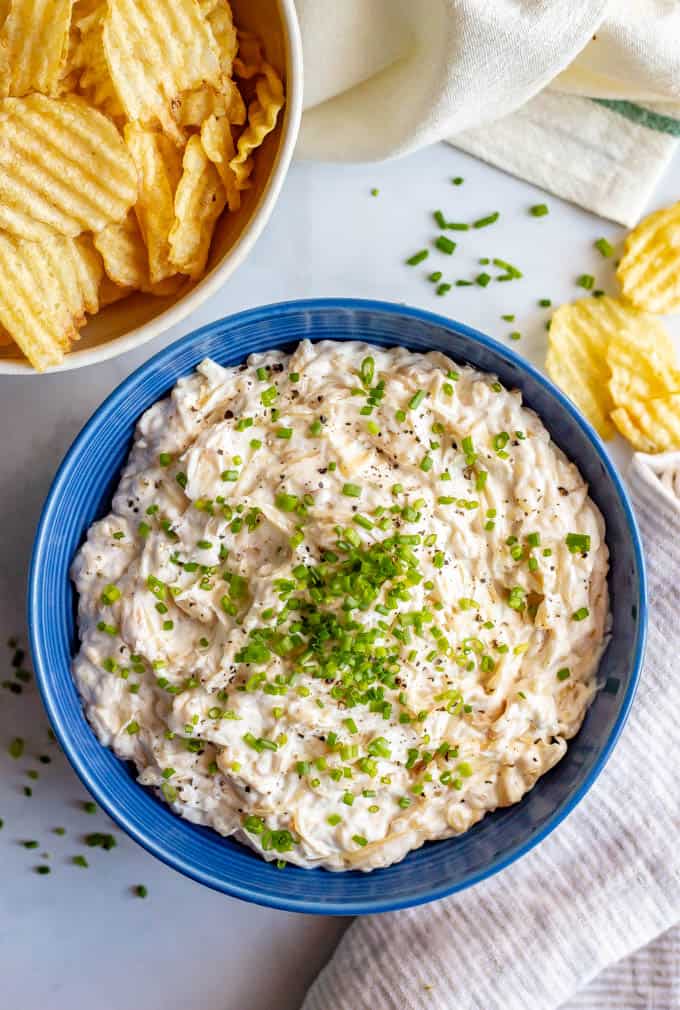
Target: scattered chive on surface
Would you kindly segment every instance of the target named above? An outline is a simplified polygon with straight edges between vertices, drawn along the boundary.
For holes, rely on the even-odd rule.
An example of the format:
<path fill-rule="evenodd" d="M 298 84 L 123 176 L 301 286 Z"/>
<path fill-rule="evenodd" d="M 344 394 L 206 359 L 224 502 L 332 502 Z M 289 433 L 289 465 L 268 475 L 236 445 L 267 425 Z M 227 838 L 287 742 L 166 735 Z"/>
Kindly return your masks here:
<path fill-rule="evenodd" d="M 473 222 L 473 228 L 477 229 L 486 227 L 496 222 L 500 216 L 500 212 L 494 212 Z"/>
<path fill-rule="evenodd" d="M 603 257 L 607 258 L 612 256 L 614 252 L 614 248 L 610 242 L 605 238 L 601 237 L 594 242 L 594 246 L 600 253 Z"/>
<path fill-rule="evenodd" d="M 586 274 L 582 274 L 577 278 L 576 282 L 577 286 L 584 288 L 586 290 L 592 290 L 594 286 L 595 280 L 593 275 Z"/>
<path fill-rule="evenodd" d="M 452 255 L 456 248 L 456 243 L 447 237 L 442 235 L 435 240 L 435 247 L 440 251 L 448 255 Z"/>
<path fill-rule="evenodd" d="M 548 206 L 544 203 L 531 206 L 529 210 L 531 216 L 536 217 L 541 217 L 545 216 L 549 214 L 549 210 Z"/>
<path fill-rule="evenodd" d="M 406 265 L 415 266 L 419 264 L 429 257 L 429 249 L 422 249 L 421 250 L 409 257 L 406 261 Z"/>

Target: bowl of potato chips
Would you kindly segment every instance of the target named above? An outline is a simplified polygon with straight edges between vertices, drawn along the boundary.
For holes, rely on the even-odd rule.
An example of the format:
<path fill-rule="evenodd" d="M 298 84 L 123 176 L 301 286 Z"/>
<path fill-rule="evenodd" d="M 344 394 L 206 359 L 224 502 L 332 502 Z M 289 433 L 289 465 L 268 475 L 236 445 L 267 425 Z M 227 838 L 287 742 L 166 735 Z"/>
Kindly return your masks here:
<path fill-rule="evenodd" d="M 153 338 L 182 319 L 225 282 L 250 251 L 269 218 L 287 172 L 299 128 L 302 97 L 302 57 L 294 0 L 8 0 L 0 6 L 0 374 L 27 374 L 80 367 L 110 358 Z"/>

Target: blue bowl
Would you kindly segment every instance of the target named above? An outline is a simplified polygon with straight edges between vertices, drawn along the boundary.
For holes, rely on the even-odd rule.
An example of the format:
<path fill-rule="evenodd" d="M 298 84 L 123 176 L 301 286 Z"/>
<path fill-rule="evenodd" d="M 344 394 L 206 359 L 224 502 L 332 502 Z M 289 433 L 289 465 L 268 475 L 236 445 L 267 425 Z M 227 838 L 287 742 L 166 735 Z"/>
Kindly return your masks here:
<path fill-rule="evenodd" d="M 63 749 L 88 790 L 124 831 L 157 857 L 197 881 L 239 898 L 291 911 L 345 915 L 387 911 L 431 901 L 479 882 L 517 859 L 548 835 L 585 795 L 610 756 L 633 701 L 644 650 L 646 622 L 646 588 L 640 537 L 626 492 L 597 435 L 559 390 L 508 348 L 467 327 L 433 314 L 388 303 L 330 299 L 285 303 L 247 311 L 206 326 L 162 351 L 128 378 L 93 415 L 73 444 L 54 479 L 38 528 L 30 575 L 28 614 L 35 669 L 44 704 Z M 301 339 L 362 340 L 385 346 L 399 344 L 414 350 L 436 349 L 498 376 L 505 385 L 521 389 L 525 402 L 541 416 L 553 438 L 581 470 L 606 521 L 611 563 L 609 580 L 614 633 L 599 670 L 604 683 L 565 757 L 519 804 L 490 814 L 463 836 L 425 845 L 396 865 L 367 874 L 356 871 L 341 873 L 287 867 L 283 873 L 241 845 L 182 819 L 135 781 L 133 771 L 99 743 L 85 718 L 69 668 L 77 645 L 74 592 L 69 581 L 69 566 L 91 523 L 107 512 L 140 415 L 208 355 L 225 366 L 241 363 L 249 353 L 275 347 L 291 348 Z"/>

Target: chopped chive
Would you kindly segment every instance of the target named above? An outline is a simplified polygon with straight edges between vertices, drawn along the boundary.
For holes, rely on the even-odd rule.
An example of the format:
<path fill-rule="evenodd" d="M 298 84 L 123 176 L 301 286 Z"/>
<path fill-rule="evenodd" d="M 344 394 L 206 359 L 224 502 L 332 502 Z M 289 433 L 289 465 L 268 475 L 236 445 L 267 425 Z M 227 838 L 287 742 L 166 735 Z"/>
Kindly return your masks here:
<path fill-rule="evenodd" d="M 34 869 L 37 874 L 42 875 L 47 875 L 51 873 L 51 868 L 46 865 L 37 865 Z"/>
<path fill-rule="evenodd" d="M 446 220 L 441 210 L 437 210 L 432 213 L 435 221 L 440 229 L 444 229 L 447 227 Z"/>
<path fill-rule="evenodd" d="M 530 211 L 531 216 L 538 217 L 545 216 L 549 214 L 549 208 L 545 203 L 541 204 L 534 205 L 530 207 Z"/>
<path fill-rule="evenodd" d="M 452 240 L 445 236 L 439 236 L 436 240 L 434 244 L 437 249 L 445 254 L 450 255 L 455 251 L 456 245 Z"/>
<path fill-rule="evenodd" d="M 377 188 L 372 188 L 370 191 L 371 196 L 376 197 L 379 195 L 379 189 Z"/>
<path fill-rule="evenodd" d="M 449 230 L 466 231 L 470 228 L 469 224 L 462 222 L 448 222 L 446 226 Z"/>
<path fill-rule="evenodd" d="M 85 856 L 78 854 L 72 857 L 72 864 L 78 866 L 82 868 L 88 868 L 89 864 Z"/>
<path fill-rule="evenodd" d="M 515 314 L 505 314 L 501 316 L 501 320 L 508 322 L 514 322 L 516 317 L 515 318 Z"/>
<path fill-rule="evenodd" d="M 342 494 L 347 497 L 352 497 L 356 498 L 361 497 L 362 491 L 361 486 L 353 483 L 344 483 L 342 490 Z"/>
<path fill-rule="evenodd" d="M 589 609 L 586 607 L 582 607 L 575 611 L 572 615 L 572 619 L 575 621 L 581 621 L 585 619 L 589 616 Z"/>
<path fill-rule="evenodd" d="M 562 668 L 558 670 L 556 676 L 559 681 L 563 681 L 569 678 L 570 674 L 569 668 Z"/>
<path fill-rule="evenodd" d="M 606 238 L 603 237 L 598 239 L 594 243 L 594 247 L 600 252 L 603 257 L 609 257 L 614 253 L 614 248 Z"/>
<path fill-rule="evenodd" d="M 417 265 L 425 260 L 429 255 L 429 250 L 425 249 L 421 249 L 421 250 L 414 254 L 406 260 L 406 265 L 413 266 Z"/>
<path fill-rule="evenodd" d="M 498 220 L 500 216 L 500 212 L 493 212 L 493 213 L 485 217 L 479 219 L 473 222 L 473 227 L 477 229 L 485 227 L 490 225 L 494 223 Z"/>
<path fill-rule="evenodd" d="M 514 341 L 519 341 L 521 338 L 521 333 L 518 331 L 512 331 L 509 335 L 509 339 L 513 340 Z"/>
<path fill-rule="evenodd" d="M 487 287 L 491 280 L 491 276 L 485 272 L 481 272 L 475 279 L 475 283 L 482 287 Z"/>
<path fill-rule="evenodd" d="M 410 400 L 408 405 L 409 409 L 413 410 L 417 409 L 426 397 L 426 391 L 421 389 L 416 392 Z"/>
<path fill-rule="evenodd" d="M 594 286 L 595 280 L 594 276 L 586 274 L 582 274 L 577 278 L 576 282 L 577 286 L 584 288 L 586 290 L 592 290 Z"/>
<path fill-rule="evenodd" d="M 165 467 L 169 466 L 172 462 L 172 454 L 165 452 L 159 453 L 159 463 L 161 467 Z"/>
<path fill-rule="evenodd" d="M 453 177 L 451 181 L 453 185 L 458 186 L 462 185 L 464 181 L 463 177 L 457 176 L 459 177 Z"/>
<path fill-rule="evenodd" d="M 24 752 L 25 744 L 22 738 L 17 737 L 12 740 L 9 746 L 9 753 L 12 758 L 17 759 L 21 758 Z"/>
<path fill-rule="evenodd" d="M 290 440 L 292 438 L 293 430 L 290 428 L 283 427 L 276 430 L 276 437 L 282 439 Z"/>
<path fill-rule="evenodd" d="M 565 539 L 565 542 L 571 554 L 582 553 L 586 553 L 590 550 L 591 542 L 591 537 L 587 534 L 568 533 Z"/>
<path fill-rule="evenodd" d="M 452 285 L 449 283 L 442 283 L 437 286 L 436 291 L 436 296 L 443 296 L 451 290 Z"/>
<path fill-rule="evenodd" d="M 436 283 L 440 281 L 442 276 L 442 271 L 435 271 L 428 276 L 428 280 L 433 283 Z"/>
<path fill-rule="evenodd" d="M 541 298 L 538 302 L 539 307 L 546 308 L 551 306 L 552 304 L 551 300 L 547 298 Z"/>
<path fill-rule="evenodd" d="M 136 897 L 142 898 L 146 898 L 148 895 L 148 889 L 144 884 L 139 884 L 134 887 L 134 893 Z"/>
<path fill-rule="evenodd" d="M 509 277 L 516 278 L 521 278 L 523 275 L 521 271 L 516 267 L 508 262 L 498 258 L 494 258 L 492 261 L 494 265 L 505 271 Z"/>
<path fill-rule="evenodd" d="M 456 286 L 473 286 L 473 282 L 468 280 L 462 279 L 458 279 L 455 283 Z"/>
<path fill-rule="evenodd" d="M 85 801 L 82 803 L 83 811 L 91 815 L 97 813 L 97 805 L 92 801 Z"/>

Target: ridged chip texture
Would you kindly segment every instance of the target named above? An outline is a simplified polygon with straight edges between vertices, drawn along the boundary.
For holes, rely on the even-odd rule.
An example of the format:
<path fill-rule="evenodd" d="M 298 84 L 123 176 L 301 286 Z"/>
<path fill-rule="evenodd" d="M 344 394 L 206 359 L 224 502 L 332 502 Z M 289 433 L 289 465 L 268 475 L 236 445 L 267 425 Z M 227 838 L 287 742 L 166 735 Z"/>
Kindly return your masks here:
<path fill-rule="evenodd" d="M 250 105 L 248 111 L 248 123 L 246 128 L 238 139 L 236 156 L 230 161 L 230 166 L 235 175 L 240 189 L 247 188 L 253 165 L 251 153 L 262 144 L 266 136 L 274 130 L 279 113 L 284 103 L 284 92 L 281 80 L 276 72 L 270 65 L 265 63 L 262 67 L 263 73 L 256 81 L 256 98 Z"/>
<path fill-rule="evenodd" d="M 625 407 L 634 400 L 646 400 L 664 396 L 670 393 L 680 392 L 680 376 L 673 342 L 662 320 L 639 312 L 634 325 L 623 328 L 611 336 L 607 350 L 607 364 L 610 372 L 609 389 L 614 405 Z"/>
<path fill-rule="evenodd" d="M 168 134 L 181 143 L 183 135 L 173 112 L 182 93 L 209 83 L 219 90 L 221 79 L 220 61 L 216 42 L 197 0 L 109 0 L 103 31 L 103 45 L 111 76 L 128 120 L 151 126 L 159 123 Z"/>
<path fill-rule="evenodd" d="M 98 291 L 103 271 L 100 259 L 87 238 L 74 239 L 53 235 L 40 242 L 27 241 L 0 232 L 0 322 L 36 369 L 41 370 L 60 363 L 85 320 L 85 313 L 98 311 Z"/>
<path fill-rule="evenodd" d="M 200 9 L 210 28 L 218 47 L 221 70 L 226 79 L 232 76 L 233 63 L 238 47 L 237 35 L 230 6 L 227 0 L 199 0 Z"/>
<path fill-rule="evenodd" d="M 668 314 L 680 311 L 680 201 L 670 207 L 654 212 L 642 221 L 627 237 L 624 248 L 624 254 L 617 269 L 617 274 L 624 296 L 638 308 L 662 314 Z"/>
<path fill-rule="evenodd" d="M 104 52 L 103 41 L 103 32 L 104 20 L 107 9 L 106 3 L 101 3 L 93 11 L 77 18 L 76 23 L 77 40 L 74 47 L 71 63 L 78 76 L 78 83 L 81 90 L 95 105 L 112 118 L 123 118 L 124 110 L 113 84 Z"/>
<path fill-rule="evenodd" d="M 235 147 L 229 119 L 225 116 L 219 117 L 213 115 L 204 121 L 201 127 L 201 142 L 205 152 L 216 168 L 226 192 L 229 210 L 233 212 L 239 209 L 241 201 L 241 191 L 238 179 L 230 163 L 235 155 Z"/>
<path fill-rule="evenodd" d="M 128 124 L 125 129 L 125 139 L 137 168 L 139 183 L 139 195 L 135 210 L 148 253 L 148 271 L 151 284 L 156 284 L 177 273 L 177 268 L 171 261 L 170 254 L 169 235 L 175 220 L 174 202 L 175 195 L 182 171 L 182 152 L 167 136 L 147 130 L 136 124 Z"/>
<path fill-rule="evenodd" d="M 170 233 L 170 257 L 177 270 L 188 274 L 193 278 L 200 276 L 205 269 L 215 224 L 226 204 L 226 193 L 215 167 L 206 155 L 198 135 L 194 135 L 190 139 L 185 150 L 183 162 L 183 171 L 175 197 L 175 222 Z"/>
<path fill-rule="evenodd" d="M 60 81 L 68 54 L 71 17 L 73 0 L 12 0 L 5 20 L 0 31 L 0 98 L 21 97 L 35 91 L 48 95 L 56 95 L 60 88 Z"/>
<path fill-rule="evenodd" d="M 611 438 L 615 432 L 608 416 L 613 405 L 608 388 L 609 370 L 606 359 L 608 342 L 628 310 L 614 299 L 604 298 L 600 299 L 586 298 L 559 307 L 552 317 L 549 334 L 549 347 L 546 362 L 548 374 L 574 402 L 603 438 Z"/>
<path fill-rule="evenodd" d="M 147 249 L 134 210 L 130 210 L 122 222 L 110 224 L 95 236 L 94 243 L 102 257 L 106 274 L 119 288 L 140 289 L 149 284 L 148 260 Z"/>
<path fill-rule="evenodd" d="M 680 392 L 666 396 L 644 401 L 633 401 L 626 407 L 617 407 L 612 413 L 612 419 L 620 433 L 626 438 L 635 450 L 650 453 L 656 453 L 680 449 Z"/>
<path fill-rule="evenodd" d="M 137 178 L 134 163 L 114 124 L 106 117 L 79 98 L 51 99 L 37 94 L 21 99 L 0 100 L 0 228 L 20 237 L 38 240 L 57 233 L 74 237 L 86 230 L 99 231 L 112 221 L 121 221 L 137 198 Z"/>

